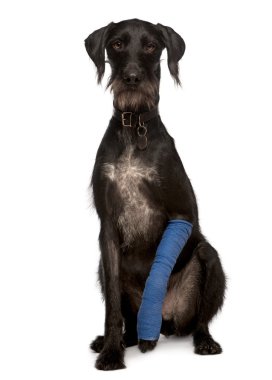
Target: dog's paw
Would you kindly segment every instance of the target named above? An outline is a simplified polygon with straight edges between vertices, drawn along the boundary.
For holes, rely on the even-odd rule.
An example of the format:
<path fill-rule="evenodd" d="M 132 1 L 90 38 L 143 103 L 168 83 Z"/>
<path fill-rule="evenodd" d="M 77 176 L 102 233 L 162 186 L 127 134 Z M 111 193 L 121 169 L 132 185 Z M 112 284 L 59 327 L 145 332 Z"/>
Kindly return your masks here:
<path fill-rule="evenodd" d="M 104 346 L 104 336 L 97 336 L 95 340 L 94 339 L 90 345 L 90 349 L 97 353 L 100 353 L 102 350 Z"/>
<path fill-rule="evenodd" d="M 222 349 L 220 345 L 211 338 L 209 337 L 208 337 L 204 339 L 195 347 L 195 353 L 201 355 L 213 355 L 222 353 Z"/>
<path fill-rule="evenodd" d="M 99 355 L 96 361 L 95 366 L 98 370 L 102 370 L 106 371 L 115 370 L 126 368 L 125 364 L 124 363 L 124 351 L 120 350 L 114 349 L 107 348 L 109 349 L 102 350 Z"/>
<path fill-rule="evenodd" d="M 97 336 L 96 339 L 93 340 L 90 345 L 90 349 L 95 352 L 98 353 L 99 353 L 103 350 L 104 344 L 104 336 Z M 123 336 L 123 340 L 124 344 L 125 347 L 129 347 L 134 346 L 138 344 L 138 341 L 137 336 L 132 336 L 126 334 L 126 332 Z"/>
<path fill-rule="evenodd" d="M 147 351 L 151 351 L 156 347 L 157 341 L 158 340 L 146 340 L 140 339 L 138 342 L 138 346 L 139 350 L 143 353 L 146 353 Z"/>

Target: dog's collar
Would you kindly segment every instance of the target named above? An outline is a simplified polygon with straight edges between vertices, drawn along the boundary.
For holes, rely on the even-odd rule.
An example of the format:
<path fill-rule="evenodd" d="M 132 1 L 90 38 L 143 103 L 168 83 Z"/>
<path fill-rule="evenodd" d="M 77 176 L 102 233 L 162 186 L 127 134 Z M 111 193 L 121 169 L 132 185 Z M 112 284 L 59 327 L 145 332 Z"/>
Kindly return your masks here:
<path fill-rule="evenodd" d="M 130 127 L 143 126 L 145 123 L 159 115 L 158 108 L 159 107 L 156 107 L 151 110 L 147 112 L 142 113 L 126 112 L 122 112 L 115 108 L 114 107 L 114 111 L 113 116 L 118 119 L 121 123 L 123 127 Z"/>
<path fill-rule="evenodd" d="M 113 116 L 120 121 L 123 127 L 128 127 L 130 128 L 137 127 L 137 147 L 141 150 L 145 150 L 147 146 L 147 132 L 146 123 L 157 116 L 158 116 L 158 107 L 156 107 L 148 112 L 140 113 L 126 112 L 122 112 L 115 108 L 114 109 Z"/>

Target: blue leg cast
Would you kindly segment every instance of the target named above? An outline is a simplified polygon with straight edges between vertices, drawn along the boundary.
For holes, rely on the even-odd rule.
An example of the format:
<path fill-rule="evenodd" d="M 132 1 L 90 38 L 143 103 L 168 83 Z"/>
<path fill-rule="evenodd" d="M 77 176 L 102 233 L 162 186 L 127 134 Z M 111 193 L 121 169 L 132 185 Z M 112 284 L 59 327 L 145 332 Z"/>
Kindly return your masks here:
<path fill-rule="evenodd" d="M 192 230 L 192 224 L 184 220 L 175 219 L 169 221 L 167 226 L 164 232 L 156 253 L 155 259 L 152 265 L 151 270 L 146 282 L 141 304 L 137 318 L 137 325 L 138 339 L 147 340 L 159 340 L 162 321 L 162 306 L 166 294 L 168 281 L 177 259 L 188 239 Z"/>

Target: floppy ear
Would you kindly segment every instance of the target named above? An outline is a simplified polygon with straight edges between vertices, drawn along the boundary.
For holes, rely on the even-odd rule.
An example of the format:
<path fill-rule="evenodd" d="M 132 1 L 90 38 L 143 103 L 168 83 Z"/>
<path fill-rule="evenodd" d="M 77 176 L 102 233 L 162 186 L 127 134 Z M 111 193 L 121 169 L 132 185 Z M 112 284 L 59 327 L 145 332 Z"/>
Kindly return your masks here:
<path fill-rule="evenodd" d="M 185 51 L 185 43 L 181 36 L 177 33 L 171 28 L 158 23 L 157 26 L 161 33 L 162 39 L 164 43 L 167 50 L 168 58 L 168 65 L 170 73 L 174 79 L 176 83 L 180 85 L 179 72 L 178 62 L 182 57 Z"/>
<path fill-rule="evenodd" d="M 95 31 L 86 38 L 84 42 L 85 42 L 85 47 L 87 51 L 88 54 L 95 64 L 97 69 L 97 77 L 98 83 L 100 83 L 103 77 L 105 70 L 105 49 L 106 41 L 109 29 L 109 27 L 114 23 L 111 23 L 106 26 Z"/>

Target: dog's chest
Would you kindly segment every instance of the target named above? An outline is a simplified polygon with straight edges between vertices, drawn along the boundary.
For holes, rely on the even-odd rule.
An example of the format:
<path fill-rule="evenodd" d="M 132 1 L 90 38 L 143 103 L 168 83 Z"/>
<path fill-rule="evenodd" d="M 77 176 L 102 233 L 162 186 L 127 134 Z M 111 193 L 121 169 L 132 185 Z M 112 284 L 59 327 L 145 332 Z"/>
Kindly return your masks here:
<path fill-rule="evenodd" d="M 123 234 L 124 246 L 130 246 L 135 239 L 143 238 L 147 240 L 150 238 L 150 233 L 154 221 L 162 212 L 152 203 L 147 189 L 148 183 L 152 183 L 154 187 L 159 184 L 159 177 L 156 168 L 144 164 L 141 160 L 133 155 L 134 148 L 130 145 L 120 157 L 116 163 L 103 163 L 103 174 L 111 181 L 115 183 L 118 191 L 118 198 L 121 203 L 120 212 L 117 220 L 118 226 Z"/>

